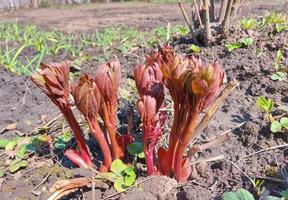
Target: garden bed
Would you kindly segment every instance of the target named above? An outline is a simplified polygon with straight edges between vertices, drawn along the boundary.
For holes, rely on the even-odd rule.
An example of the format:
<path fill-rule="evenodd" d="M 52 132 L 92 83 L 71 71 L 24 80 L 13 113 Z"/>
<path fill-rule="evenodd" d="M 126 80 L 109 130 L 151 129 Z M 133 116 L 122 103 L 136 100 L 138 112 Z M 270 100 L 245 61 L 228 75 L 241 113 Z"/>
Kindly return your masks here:
<path fill-rule="evenodd" d="M 265 180 L 258 188 L 265 187 L 267 192 L 277 196 L 288 187 L 270 178 L 282 179 L 280 169 L 287 168 L 287 138 L 287 133 L 279 132 L 274 134 L 270 130 L 270 124 L 256 104 L 257 97 L 262 96 L 273 99 L 276 105 L 288 105 L 287 93 L 288 89 L 287 79 L 282 81 L 273 81 L 270 76 L 275 72 L 274 65 L 278 49 L 282 49 L 283 57 L 287 59 L 288 51 L 288 29 L 276 34 L 272 26 L 246 32 L 237 24 L 229 30 L 228 38 L 217 42 L 211 47 L 201 48 L 201 52 L 195 55 L 207 62 L 218 60 L 225 71 L 227 81 L 236 79 L 241 83 L 223 103 L 219 110 L 200 139 L 199 143 L 209 141 L 218 134 L 233 128 L 230 134 L 231 138 L 221 145 L 197 154 L 191 162 L 197 162 L 193 167 L 192 179 L 186 184 L 178 184 L 175 180 L 165 177 L 155 177 L 146 180 L 145 173 L 139 173 L 138 182 L 145 180 L 142 184 L 122 194 L 114 195 L 111 199 L 198 199 L 219 199 L 223 192 L 244 188 L 249 190 L 257 197 L 257 187 L 253 187 L 250 179 Z M 59 135 L 65 123 L 61 117 L 55 118 L 60 114 L 48 99 L 27 77 L 13 74 L 2 67 L 0 71 L 0 111 L 1 115 L 0 126 L 0 138 L 11 139 L 17 135 L 21 137 L 42 134 L 45 130 L 36 130 L 35 127 L 41 127 L 52 120 L 51 129 L 47 132 L 54 136 Z M 114 4 L 110 7 L 102 4 L 99 8 L 94 5 L 97 12 L 91 10 L 87 15 L 99 16 L 108 15 L 100 22 L 88 21 L 83 24 L 73 20 L 70 25 L 62 25 L 66 22 L 70 22 L 76 12 L 69 10 L 56 10 L 54 14 L 47 9 L 34 10 L 26 15 L 23 10 L 13 14 L 5 14 L 3 20 L 8 21 L 17 17 L 24 17 L 22 22 L 29 21 L 38 24 L 48 30 L 50 25 L 65 31 L 90 31 L 93 27 L 102 28 L 118 23 L 118 17 L 111 14 L 118 10 L 122 17 L 128 11 L 127 18 L 123 17 L 120 22 L 130 26 L 135 26 L 141 30 L 146 30 L 160 25 L 166 27 L 168 20 L 176 24 L 183 21 L 180 14 L 170 15 L 175 9 L 175 5 L 166 5 L 160 8 L 166 10 L 165 15 L 161 15 L 154 5 L 147 9 L 151 5 L 138 3 L 139 4 L 129 4 L 128 8 L 119 4 Z M 43 155 L 28 156 L 29 164 L 27 168 L 0 178 L 0 188 L 1 198 L 10 199 L 47 199 L 51 194 L 48 189 L 59 179 L 69 179 L 75 177 L 88 177 L 92 174 L 87 170 L 76 168 L 71 168 L 71 164 L 61 151 L 56 151 L 47 147 L 43 149 Z M 134 64 L 142 62 L 145 54 L 153 49 L 153 45 L 148 47 L 139 47 L 123 56 L 120 51 L 112 51 L 118 57 L 122 65 L 122 82 L 121 88 L 127 88 L 126 80 L 131 79 Z M 171 38 L 170 44 L 180 53 L 191 54 L 191 45 L 189 36 L 178 35 Z M 228 52 L 225 45 L 248 37 L 253 38 L 254 44 Z M 253 15 L 261 16 L 266 9 L 282 9 L 276 5 L 265 3 L 256 3 L 253 9 Z M 69 195 L 66 199 L 76 199 L 81 198 L 92 199 L 92 191 L 85 187 Z M 115 193 L 114 187 L 96 189 L 96 199 L 104 198 Z M 56 25 L 53 20 L 44 20 L 45 17 L 57 16 L 56 12 L 64 12 L 71 13 L 70 17 L 66 15 L 66 21 L 57 19 Z M 80 66 L 82 71 L 92 73 L 96 67 L 95 63 L 86 62 Z M 98 147 L 93 139 L 87 138 L 89 147 L 97 152 Z M 125 98 L 122 97 L 120 101 L 121 108 L 119 112 L 125 112 Z M 4 163 L 8 155 L 1 153 L 5 151 L 0 150 L 0 163 Z M 91 6 L 83 6 L 76 9 L 78 13 L 84 14 L 82 9 L 89 10 Z M 16 123 L 17 129 L 4 130 L 7 125 Z M 199 161 L 215 157 L 222 157 L 211 162 Z M 103 53 L 101 49 L 89 49 L 88 52 Z M 48 61 L 55 60 L 65 57 L 60 55 L 56 58 L 46 58 Z M 144 16 L 139 16 L 139 13 L 144 10 Z M 124 129 L 126 123 L 120 120 Z M 245 122 L 242 126 L 234 129 L 238 125 Z M 130 11 L 136 15 L 131 18 Z M 94 155 L 96 160 L 100 155 Z M 132 22 L 126 23 L 132 18 Z M 104 13 L 99 13 L 101 9 Z"/>

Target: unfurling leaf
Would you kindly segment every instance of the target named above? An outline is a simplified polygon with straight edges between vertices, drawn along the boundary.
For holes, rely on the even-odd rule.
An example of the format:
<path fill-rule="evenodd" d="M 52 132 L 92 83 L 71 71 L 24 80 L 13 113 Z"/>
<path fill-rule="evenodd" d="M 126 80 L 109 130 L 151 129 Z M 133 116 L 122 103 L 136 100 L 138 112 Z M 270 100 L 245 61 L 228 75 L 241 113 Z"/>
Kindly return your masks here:
<path fill-rule="evenodd" d="M 263 111 L 266 113 L 270 113 L 273 109 L 274 105 L 274 101 L 271 99 L 266 99 L 265 97 L 261 96 L 259 96 L 256 101 L 256 105 Z"/>

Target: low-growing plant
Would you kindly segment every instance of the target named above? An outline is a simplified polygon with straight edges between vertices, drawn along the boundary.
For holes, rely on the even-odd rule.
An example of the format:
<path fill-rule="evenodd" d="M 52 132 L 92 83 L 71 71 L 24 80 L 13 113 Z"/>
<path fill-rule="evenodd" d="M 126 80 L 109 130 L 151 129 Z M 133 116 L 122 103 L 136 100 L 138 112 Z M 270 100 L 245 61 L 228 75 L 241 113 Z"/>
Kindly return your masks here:
<path fill-rule="evenodd" d="M 241 23 L 241 28 L 245 30 L 251 30 L 257 27 L 257 20 L 255 19 L 243 19 L 239 22 Z"/>
<path fill-rule="evenodd" d="M 7 171 L 8 171 L 13 174 L 14 173 L 23 168 L 25 168 L 29 165 L 27 158 L 28 153 L 41 152 L 41 147 L 45 145 L 43 144 L 48 144 L 51 142 L 51 138 L 49 136 L 45 135 L 41 135 L 39 136 L 27 137 L 23 138 L 17 137 L 14 138 L 9 140 L 7 139 L 0 139 L 0 149 L 4 149 L 7 155 L 9 155 L 6 162 L 8 166 L 4 170 L 1 165 L 0 170 L 0 177 L 4 176 L 6 172 Z"/>
<path fill-rule="evenodd" d="M 283 106 L 279 106 L 281 107 L 277 108 L 286 114 L 282 116 L 277 120 L 272 116 L 272 112 L 274 107 L 274 101 L 271 99 L 266 99 L 265 97 L 261 96 L 259 97 L 258 97 L 256 101 L 256 105 L 264 112 L 271 123 L 270 130 L 274 133 L 280 132 L 284 132 L 288 130 L 288 117 L 286 117 L 288 112 L 288 111 L 287 107 Z"/>
<path fill-rule="evenodd" d="M 279 49 L 277 52 L 274 64 L 275 71 L 276 72 L 272 74 L 271 77 L 272 80 L 281 81 L 286 80 L 288 75 L 286 71 L 288 66 L 282 65 L 283 57 L 282 49 Z M 286 61 L 287 63 L 288 61 L 288 60 Z"/>
<path fill-rule="evenodd" d="M 110 172 L 103 173 L 103 175 L 110 178 L 114 183 L 114 187 L 118 192 L 122 192 L 126 190 L 135 183 L 136 179 L 136 176 L 135 169 L 133 166 L 129 166 L 123 163 L 123 161 L 119 159 L 116 159 L 111 163 Z M 100 178 L 102 177 L 98 177 L 96 178 Z"/>
<path fill-rule="evenodd" d="M 267 99 L 263 96 L 259 96 L 256 101 L 256 105 L 264 112 L 265 112 L 266 115 L 268 119 L 272 122 L 274 121 L 274 119 L 272 115 L 272 111 L 274 107 L 274 101 L 271 99 Z"/>
<path fill-rule="evenodd" d="M 244 38 L 236 42 L 230 43 L 226 45 L 226 50 L 227 48 L 228 52 L 231 52 L 237 49 L 242 47 L 246 47 L 252 45 L 254 41 L 252 38 L 248 37 L 246 38 Z"/>
<path fill-rule="evenodd" d="M 194 53 L 200 53 L 201 52 L 201 48 L 198 46 L 194 44 L 193 43 L 190 47 L 190 50 Z"/>

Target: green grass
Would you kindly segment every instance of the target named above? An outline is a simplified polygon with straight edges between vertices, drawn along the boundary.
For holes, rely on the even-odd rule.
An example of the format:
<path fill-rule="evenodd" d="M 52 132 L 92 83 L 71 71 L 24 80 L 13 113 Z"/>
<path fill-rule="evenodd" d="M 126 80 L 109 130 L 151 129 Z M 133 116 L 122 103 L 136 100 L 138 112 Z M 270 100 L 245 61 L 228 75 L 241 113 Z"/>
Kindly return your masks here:
<path fill-rule="evenodd" d="M 170 39 L 170 35 L 178 34 L 183 35 L 188 34 L 189 30 L 187 26 L 179 26 L 171 27 L 168 32 L 166 27 L 160 27 L 148 32 L 140 31 L 134 28 L 107 28 L 102 31 L 97 31 L 87 34 L 68 34 L 55 30 L 43 31 L 33 24 L 20 24 L 15 22 L 13 23 L 0 24 L 0 65 L 4 66 L 11 72 L 28 76 L 34 72 L 45 57 L 53 58 L 53 60 L 67 59 L 72 60 L 75 65 L 81 66 L 82 63 L 87 61 L 98 62 L 102 62 L 113 57 L 114 54 L 119 52 L 125 55 L 140 47 L 148 47 L 159 43 L 163 43 Z M 92 55 L 88 53 L 91 52 L 97 52 L 97 55 Z"/>

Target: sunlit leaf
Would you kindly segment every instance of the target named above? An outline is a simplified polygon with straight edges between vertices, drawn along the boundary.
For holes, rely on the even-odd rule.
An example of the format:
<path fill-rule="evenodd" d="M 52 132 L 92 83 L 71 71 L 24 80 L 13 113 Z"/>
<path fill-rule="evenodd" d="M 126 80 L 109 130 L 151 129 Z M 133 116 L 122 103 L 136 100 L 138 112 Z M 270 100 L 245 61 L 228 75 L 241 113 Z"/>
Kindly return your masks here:
<path fill-rule="evenodd" d="M 28 164 L 29 163 L 25 160 L 20 160 L 22 161 L 16 160 L 15 160 L 11 162 L 10 165 L 9 169 L 10 173 L 14 173 L 16 172 L 21 168 L 25 168 Z"/>
<path fill-rule="evenodd" d="M 199 46 L 192 44 L 190 47 L 191 51 L 194 53 L 200 53 L 201 52 L 201 48 Z"/>
<path fill-rule="evenodd" d="M 273 121 L 275 122 L 272 122 L 270 129 L 273 133 L 281 132 L 282 128 L 282 126 L 280 122 L 276 121 Z"/>
<path fill-rule="evenodd" d="M 124 190 L 128 187 L 125 185 L 124 178 L 125 177 L 121 177 L 117 179 L 114 183 L 114 187 L 117 192 L 121 192 L 126 191 Z"/>
<path fill-rule="evenodd" d="M 9 141 L 10 142 L 6 145 L 5 149 L 6 151 L 10 151 L 14 149 L 17 145 L 18 143 L 17 139 L 13 139 L 15 140 Z"/>
<path fill-rule="evenodd" d="M 280 120 L 280 124 L 283 126 L 281 127 L 288 128 L 288 117 L 282 117 Z"/>
<path fill-rule="evenodd" d="M 252 38 L 248 37 L 249 38 L 245 38 L 240 41 L 246 46 L 249 46 L 253 44 L 254 40 Z"/>
<path fill-rule="evenodd" d="M 242 47 L 242 43 L 240 42 L 233 42 L 235 43 L 230 43 L 225 46 L 227 48 L 228 52 L 230 52 L 234 51 L 234 50 L 239 48 Z"/>
<path fill-rule="evenodd" d="M 0 149 L 5 149 L 7 145 L 9 142 L 9 140 L 5 139 L 0 139 Z"/>
<path fill-rule="evenodd" d="M 19 149 L 17 153 L 17 157 L 22 158 L 24 157 L 27 151 L 26 147 L 27 145 L 26 144 L 22 144 L 19 148 Z"/>
<path fill-rule="evenodd" d="M 122 160 L 118 159 L 115 160 L 111 163 L 110 170 L 116 174 L 116 175 L 121 176 L 123 171 L 127 168 L 127 165 L 124 164 Z"/>
<path fill-rule="evenodd" d="M 287 79 L 287 74 L 288 73 L 279 71 L 271 75 L 271 79 L 274 80 L 282 81 L 283 80 Z"/>

